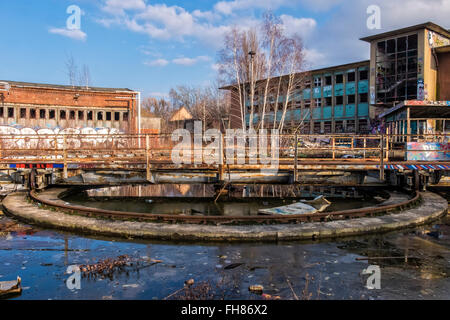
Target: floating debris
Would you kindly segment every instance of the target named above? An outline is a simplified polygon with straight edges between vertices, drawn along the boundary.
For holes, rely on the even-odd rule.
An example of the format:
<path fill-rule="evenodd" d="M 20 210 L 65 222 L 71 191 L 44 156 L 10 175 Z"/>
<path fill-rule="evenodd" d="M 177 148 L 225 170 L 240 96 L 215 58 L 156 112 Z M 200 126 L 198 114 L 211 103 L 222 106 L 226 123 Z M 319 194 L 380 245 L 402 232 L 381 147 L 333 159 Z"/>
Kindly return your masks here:
<path fill-rule="evenodd" d="M 261 294 L 263 293 L 264 287 L 261 285 L 252 285 L 249 287 L 249 291 L 255 293 Z"/>
<path fill-rule="evenodd" d="M 331 202 L 328 200 L 322 195 L 321 195 L 311 200 L 302 200 L 302 202 L 308 204 L 312 206 L 318 210 L 318 212 L 322 212 L 331 205 Z"/>
<path fill-rule="evenodd" d="M 21 284 L 21 278 L 17 276 L 17 280 L 13 281 L 8 281 L 0 282 L 0 299 L 10 298 L 11 297 L 15 296 L 20 295 L 22 291 Z"/>
<path fill-rule="evenodd" d="M 233 263 L 231 264 L 230 264 L 224 267 L 224 270 L 227 270 L 234 269 L 244 264 L 242 263 Z"/>

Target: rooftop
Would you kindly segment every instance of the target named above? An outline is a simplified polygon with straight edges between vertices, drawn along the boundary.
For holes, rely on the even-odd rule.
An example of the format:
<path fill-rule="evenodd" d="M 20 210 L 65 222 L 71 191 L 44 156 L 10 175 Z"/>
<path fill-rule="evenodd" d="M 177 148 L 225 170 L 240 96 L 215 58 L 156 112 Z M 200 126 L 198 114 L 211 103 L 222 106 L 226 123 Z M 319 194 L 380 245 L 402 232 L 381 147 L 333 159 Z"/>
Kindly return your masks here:
<path fill-rule="evenodd" d="M 4 80 L 0 80 L 0 84 L 3 83 L 8 83 L 12 87 L 18 87 L 41 88 L 48 89 L 69 90 L 97 92 L 127 92 L 131 93 L 135 91 L 126 88 L 113 88 L 91 87 L 82 86 L 62 85 L 50 84 L 42 83 L 38 83 L 24 82 Z"/>
<path fill-rule="evenodd" d="M 407 33 L 419 30 L 426 29 L 433 31 L 442 35 L 450 39 L 450 31 L 434 23 L 430 22 L 424 23 L 408 27 L 394 30 L 365 37 L 359 39 L 368 42 L 379 39 L 386 38 L 400 34 Z"/>

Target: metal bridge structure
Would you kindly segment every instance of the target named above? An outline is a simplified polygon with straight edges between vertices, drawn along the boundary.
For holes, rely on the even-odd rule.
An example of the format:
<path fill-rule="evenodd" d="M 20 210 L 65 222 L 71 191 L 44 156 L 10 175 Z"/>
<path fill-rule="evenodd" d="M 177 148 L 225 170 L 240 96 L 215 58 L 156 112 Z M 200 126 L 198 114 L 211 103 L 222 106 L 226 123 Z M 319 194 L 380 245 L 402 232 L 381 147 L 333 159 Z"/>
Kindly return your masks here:
<path fill-rule="evenodd" d="M 223 134 L 207 139 L 202 135 L 187 135 L 181 144 L 182 137 L 169 134 L 156 134 L 81 135 L 61 134 L 57 135 L 0 135 L 0 171 L 26 183 L 30 181 L 38 187 L 54 184 L 77 185 L 99 185 L 127 183 L 201 182 L 222 184 L 259 182 L 363 185 L 366 176 L 375 176 L 385 183 L 392 185 L 408 185 L 418 189 L 430 184 L 435 184 L 450 173 L 450 134 L 395 135 L 356 135 L 332 134 L 303 135 L 297 134 L 270 136 L 246 135 L 238 144 L 239 138 Z M 183 161 L 174 161 L 174 154 Z M 34 175 L 29 179 L 30 171 Z"/>

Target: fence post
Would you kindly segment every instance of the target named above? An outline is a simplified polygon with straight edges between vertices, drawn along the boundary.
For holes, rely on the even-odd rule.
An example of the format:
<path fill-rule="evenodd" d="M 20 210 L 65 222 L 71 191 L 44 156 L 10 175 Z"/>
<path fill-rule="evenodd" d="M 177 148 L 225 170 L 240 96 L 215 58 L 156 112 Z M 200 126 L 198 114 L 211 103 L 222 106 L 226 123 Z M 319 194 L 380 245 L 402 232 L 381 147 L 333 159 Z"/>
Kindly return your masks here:
<path fill-rule="evenodd" d="M 220 152 L 219 156 L 218 173 L 218 178 L 219 182 L 223 182 L 224 180 L 224 138 L 222 133 L 220 133 L 219 148 L 219 152 Z"/>
<path fill-rule="evenodd" d="M 149 181 L 151 180 L 151 176 L 150 161 L 150 149 L 149 140 L 149 136 L 150 135 L 146 134 L 146 170 L 146 180 Z"/>
<path fill-rule="evenodd" d="M 63 175 L 64 179 L 68 179 L 68 175 L 67 160 L 67 152 L 66 139 L 66 135 L 63 135 L 63 150 L 64 164 Z"/>
<path fill-rule="evenodd" d="M 381 181 L 385 181 L 384 172 L 384 134 L 381 135 L 381 140 L 380 145 L 381 143 L 380 150 L 380 174 L 379 178 Z"/>
<path fill-rule="evenodd" d="M 298 135 L 299 134 L 295 133 L 295 150 L 294 167 L 294 183 L 297 183 L 298 181 L 298 146 Z"/>

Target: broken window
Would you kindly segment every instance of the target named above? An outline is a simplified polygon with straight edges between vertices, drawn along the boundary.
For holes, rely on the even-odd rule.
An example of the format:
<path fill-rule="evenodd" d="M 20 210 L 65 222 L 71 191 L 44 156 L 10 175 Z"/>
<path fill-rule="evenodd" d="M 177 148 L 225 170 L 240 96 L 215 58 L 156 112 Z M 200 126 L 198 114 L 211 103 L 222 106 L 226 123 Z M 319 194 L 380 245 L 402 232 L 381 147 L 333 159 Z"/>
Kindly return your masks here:
<path fill-rule="evenodd" d="M 55 119 L 55 110 L 50 110 L 49 113 L 49 119 Z"/>
<path fill-rule="evenodd" d="M 20 118 L 26 118 L 26 110 L 25 108 L 21 108 L 20 111 Z"/>
<path fill-rule="evenodd" d="M 75 111 L 73 110 L 71 110 L 69 114 L 69 119 L 71 120 L 75 120 Z"/>
<path fill-rule="evenodd" d="M 114 120 L 116 121 L 120 121 L 120 113 L 119 112 L 115 112 L 114 115 Z"/>
<path fill-rule="evenodd" d="M 325 106 L 332 106 L 332 98 L 330 97 L 326 97 L 325 100 Z"/>
<path fill-rule="evenodd" d="M 332 77 L 330 74 L 329 76 L 325 76 L 325 85 L 332 85 Z"/>
<path fill-rule="evenodd" d="M 36 119 L 36 109 L 30 109 L 30 119 Z"/>
<path fill-rule="evenodd" d="M 80 120 L 84 120 L 84 111 L 78 111 L 78 119 Z"/>
<path fill-rule="evenodd" d="M 350 82 L 354 82 L 355 80 L 355 72 L 349 72 L 347 75 L 347 81 Z"/>
<path fill-rule="evenodd" d="M 8 108 L 8 118 L 14 118 L 14 108 Z"/>
<path fill-rule="evenodd" d="M 348 95 L 347 98 L 347 104 L 354 104 L 355 102 L 355 95 Z"/>
<path fill-rule="evenodd" d="M 344 83 L 343 82 L 343 74 L 338 74 L 335 76 L 335 80 L 336 84 Z"/>
<path fill-rule="evenodd" d="M 123 113 L 123 121 L 128 121 L 128 116 L 129 118 L 128 112 L 124 112 L 126 113 Z"/>
<path fill-rule="evenodd" d="M 46 117 L 46 110 L 44 109 L 40 109 L 39 111 L 39 115 L 40 119 L 45 119 Z"/>
<path fill-rule="evenodd" d="M 336 96 L 336 105 L 342 105 L 343 103 L 343 96 Z"/>
<path fill-rule="evenodd" d="M 102 113 L 101 111 L 97 113 L 97 119 L 98 121 L 102 121 L 103 119 L 103 111 Z"/>
<path fill-rule="evenodd" d="M 87 120 L 93 120 L 93 112 L 92 111 L 88 111 L 87 114 Z"/>
<path fill-rule="evenodd" d="M 368 71 L 366 70 L 360 70 L 359 73 L 359 80 L 367 80 L 368 78 Z"/>
<path fill-rule="evenodd" d="M 64 110 L 60 110 L 60 120 L 65 120 L 66 118 L 66 111 Z"/>
<path fill-rule="evenodd" d="M 111 112 L 106 112 L 106 119 L 107 121 L 111 121 Z"/>
<path fill-rule="evenodd" d="M 311 106 L 311 100 L 305 100 L 304 103 L 304 107 L 306 108 L 310 108 Z"/>
<path fill-rule="evenodd" d="M 4 108 L 2 107 L 0 107 L 0 117 L 4 117 Z"/>
<path fill-rule="evenodd" d="M 367 103 L 368 101 L 368 95 L 367 93 L 363 93 L 359 95 L 359 102 L 362 103 Z"/>

